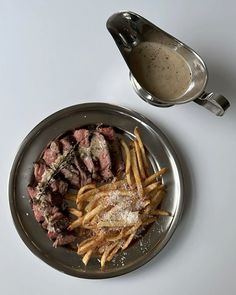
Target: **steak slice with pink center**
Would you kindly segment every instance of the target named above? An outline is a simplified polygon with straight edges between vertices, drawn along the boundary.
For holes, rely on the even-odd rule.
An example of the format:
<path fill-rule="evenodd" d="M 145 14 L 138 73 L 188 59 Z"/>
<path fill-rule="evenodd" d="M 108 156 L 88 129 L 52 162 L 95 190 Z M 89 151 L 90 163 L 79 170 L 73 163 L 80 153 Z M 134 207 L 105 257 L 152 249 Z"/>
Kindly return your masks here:
<path fill-rule="evenodd" d="M 67 166 L 62 168 L 60 171 L 69 182 L 74 188 L 80 188 L 80 178 L 79 171 L 74 168 L 73 165 L 67 165 Z"/>
<path fill-rule="evenodd" d="M 44 174 L 47 168 L 45 163 L 44 161 L 41 161 L 34 163 L 34 175 L 37 182 L 40 182 L 41 181 Z"/>
<path fill-rule="evenodd" d="M 80 143 L 81 146 L 86 147 L 88 148 L 90 143 L 89 140 L 90 133 L 89 130 L 85 129 L 77 129 L 79 130 L 75 130 L 73 135 L 74 135 L 75 138 L 78 143 Z"/>
<path fill-rule="evenodd" d="M 90 173 L 92 174 L 92 178 L 96 178 L 97 167 L 95 166 L 91 155 L 90 146 L 90 142 L 89 138 L 91 133 L 90 132 L 89 130 L 85 129 L 79 129 L 74 131 L 74 136 L 76 140 L 79 144 L 79 151 L 80 157 Z"/>
<path fill-rule="evenodd" d="M 30 185 L 28 185 L 27 190 L 29 195 L 32 200 L 35 199 L 38 193 L 38 191 L 37 187 L 34 187 Z"/>
<path fill-rule="evenodd" d="M 42 213 L 41 208 L 39 204 L 33 204 L 32 207 L 35 218 L 37 221 L 38 222 L 43 222 L 45 218 L 44 219 L 43 212 Z"/>
<path fill-rule="evenodd" d="M 111 159 L 108 146 L 106 141 L 103 135 L 98 132 L 95 131 L 92 137 L 91 142 L 91 152 L 93 156 L 94 157 L 98 159 L 100 166 L 100 173 L 104 180 L 107 180 L 113 177 Z"/>
<path fill-rule="evenodd" d="M 52 141 L 50 145 L 50 147 L 45 150 L 43 155 L 43 159 L 46 163 L 46 164 L 50 166 L 51 164 L 55 163 L 55 162 L 60 154 L 59 143 L 55 141 Z"/>
<path fill-rule="evenodd" d="M 99 133 L 101 133 L 105 138 L 108 142 L 109 149 L 111 157 L 112 165 L 112 169 L 115 175 L 124 170 L 125 167 L 122 155 L 121 147 L 119 139 L 116 134 L 115 130 L 111 127 L 98 127 L 97 129 Z"/>
<path fill-rule="evenodd" d="M 72 148 L 73 147 L 69 137 L 62 137 L 64 138 L 60 139 L 60 142 L 62 146 L 62 151 L 65 152 L 69 152 Z"/>

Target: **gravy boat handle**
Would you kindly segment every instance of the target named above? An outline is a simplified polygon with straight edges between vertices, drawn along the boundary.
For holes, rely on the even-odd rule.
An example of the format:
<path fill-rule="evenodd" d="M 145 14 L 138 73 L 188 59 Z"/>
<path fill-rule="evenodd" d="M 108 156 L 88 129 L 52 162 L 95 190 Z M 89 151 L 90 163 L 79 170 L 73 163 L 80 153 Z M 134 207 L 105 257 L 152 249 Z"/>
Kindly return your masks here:
<path fill-rule="evenodd" d="M 223 116 L 226 110 L 229 108 L 230 104 L 229 102 L 223 95 L 214 93 L 212 91 L 211 93 L 203 92 L 201 96 L 194 100 L 194 102 L 204 107 L 213 113 L 218 116 Z"/>

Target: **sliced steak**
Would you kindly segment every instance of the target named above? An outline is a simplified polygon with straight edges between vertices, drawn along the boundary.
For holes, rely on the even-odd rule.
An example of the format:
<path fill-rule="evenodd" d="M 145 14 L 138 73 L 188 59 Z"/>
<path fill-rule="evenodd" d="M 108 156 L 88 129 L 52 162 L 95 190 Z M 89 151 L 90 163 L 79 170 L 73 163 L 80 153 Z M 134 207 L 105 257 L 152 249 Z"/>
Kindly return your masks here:
<path fill-rule="evenodd" d="M 90 147 L 90 142 L 89 138 L 91 134 L 91 133 L 89 130 L 85 129 L 79 129 L 74 131 L 74 136 L 76 140 L 79 144 L 79 153 L 80 157 L 90 173 L 92 174 L 92 178 L 96 178 L 97 174 L 96 175 L 97 169 L 97 168 L 94 164 L 91 154 Z"/>
<path fill-rule="evenodd" d="M 98 126 L 97 131 L 103 135 L 104 135 L 104 136 L 107 140 L 112 141 L 116 140 L 117 137 L 115 132 L 113 128 L 111 127 L 99 127 Z"/>
<path fill-rule="evenodd" d="M 67 193 L 68 189 L 68 183 L 67 183 L 64 181 L 60 179 L 55 179 L 57 180 L 52 180 L 49 185 L 52 192 L 57 192 L 63 196 Z"/>
<path fill-rule="evenodd" d="M 51 216 L 50 217 L 50 223 L 52 224 L 65 217 L 63 213 L 58 211 L 56 212 Z"/>
<path fill-rule="evenodd" d="M 97 159 L 98 159 L 100 166 L 100 173 L 104 180 L 108 180 L 108 179 L 113 177 L 113 174 L 111 169 L 112 167 L 111 159 L 107 143 L 103 135 L 96 131 L 95 131 L 92 137 L 90 149 L 91 149 L 91 154 Z"/>
<path fill-rule="evenodd" d="M 33 187 L 29 185 L 27 188 L 28 193 L 30 197 L 32 200 L 35 199 L 38 193 L 37 187 Z"/>
<path fill-rule="evenodd" d="M 50 145 L 50 147 L 45 150 L 43 155 L 43 159 L 46 163 L 46 164 L 50 166 L 51 164 L 55 163 L 55 162 L 60 154 L 60 147 L 58 142 L 56 141 L 52 141 Z"/>
<path fill-rule="evenodd" d="M 81 158 L 86 166 L 89 172 L 93 175 L 95 175 L 95 174 L 97 170 L 96 166 L 95 166 L 91 156 L 90 151 L 87 151 L 85 152 L 84 148 L 80 148 L 79 150 L 81 155 Z M 93 178 L 95 178 L 94 176 Z"/>
<path fill-rule="evenodd" d="M 45 211 L 46 211 L 48 216 L 53 216 L 55 213 L 60 211 L 60 209 L 58 207 L 54 206 L 49 206 L 48 202 L 46 208 L 45 206 Z"/>
<path fill-rule="evenodd" d="M 80 175 L 80 185 L 81 187 L 89 183 L 91 183 L 92 179 L 91 178 L 90 172 L 89 174 L 87 168 L 85 165 L 81 160 L 79 157 L 75 156 L 74 159 L 74 164 L 77 170 L 79 171 Z"/>
<path fill-rule="evenodd" d="M 39 204 L 32 204 L 32 207 L 35 218 L 37 221 L 38 222 L 43 222 L 45 218 L 44 219 L 43 212 L 40 210 L 42 210 Z"/>
<path fill-rule="evenodd" d="M 125 169 L 125 165 L 123 160 L 121 148 L 119 140 L 118 139 L 112 142 L 111 142 L 109 146 L 110 148 L 111 157 L 113 165 L 113 171 L 115 175 L 116 175 Z"/>
<path fill-rule="evenodd" d="M 43 228 L 43 229 L 47 230 L 48 226 L 48 223 L 46 219 L 45 219 L 41 225 Z"/>
<path fill-rule="evenodd" d="M 80 143 L 81 146 L 86 147 L 88 148 L 90 143 L 89 141 L 90 131 L 86 129 L 77 129 L 79 130 L 75 130 L 73 135 L 74 135 L 75 138 L 78 143 Z"/>
<path fill-rule="evenodd" d="M 66 235 L 59 234 L 56 239 L 54 243 L 53 244 L 54 248 L 55 247 L 66 245 L 71 243 L 75 241 L 76 238 L 74 238 L 76 237 L 70 234 L 64 234 Z"/>
<path fill-rule="evenodd" d="M 108 141 L 112 164 L 112 169 L 114 174 L 116 175 L 120 172 L 124 170 L 125 166 L 122 155 L 121 147 L 120 142 L 116 134 L 114 129 L 111 127 L 98 127 L 97 129 L 99 133 L 101 133 L 105 138 Z"/>
<path fill-rule="evenodd" d="M 65 216 L 63 212 L 57 207 L 52 205 L 47 201 L 47 205 L 42 211 L 42 207 L 40 208 L 40 212 L 43 217 L 43 215 L 47 216 L 47 220 L 43 218 L 40 219 L 40 221 L 43 221 L 42 225 L 44 229 L 49 230 L 47 231 L 51 233 L 49 235 L 52 239 L 52 236 L 53 232 L 60 233 L 64 230 L 66 230 L 69 224 L 69 218 Z M 41 216 L 36 215 L 39 217 Z"/>
<path fill-rule="evenodd" d="M 41 181 L 44 174 L 47 168 L 47 167 L 44 161 L 41 161 L 34 163 L 34 175 L 37 182 L 40 182 Z"/>
<path fill-rule="evenodd" d="M 70 183 L 74 188 L 80 188 L 80 177 L 79 172 L 72 166 L 74 165 L 66 165 L 68 166 L 64 167 L 60 170 L 61 172 L 64 176 Z"/>
<path fill-rule="evenodd" d="M 59 193 L 53 193 L 49 191 L 48 190 L 46 194 L 45 192 L 45 200 L 50 204 L 48 205 L 54 206 L 59 208 L 62 204 L 63 200 L 63 196 Z"/>
<path fill-rule="evenodd" d="M 70 137 L 66 136 L 68 137 L 65 137 L 61 139 L 60 138 L 60 142 L 62 146 L 62 151 L 64 152 L 68 152 L 72 149 L 73 145 L 71 139 L 70 141 Z"/>
<path fill-rule="evenodd" d="M 64 230 L 68 227 L 70 222 L 68 217 L 67 217 L 61 212 L 56 212 L 55 214 L 50 217 L 50 225 L 51 229 L 53 227 L 55 232 L 59 233 Z"/>
<path fill-rule="evenodd" d="M 69 226 L 70 222 L 68 218 L 64 216 L 64 217 L 59 219 L 55 221 L 54 222 L 53 226 L 56 232 L 60 232 L 59 233 L 65 230 Z"/>
<path fill-rule="evenodd" d="M 52 240 L 55 240 L 58 236 L 59 234 L 57 232 L 53 231 L 48 231 L 48 235 L 47 233 L 48 237 Z"/>
<path fill-rule="evenodd" d="M 67 230 L 70 221 L 65 207 L 64 196 L 70 188 L 78 189 L 90 182 L 94 179 L 103 181 L 111 179 L 122 166 L 120 158 L 121 154 L 120 143 L 113 128 L 109 127 L 101 127 L 91 126 L 90 130 L 82 128 L 74 131 L 72 136 L 71 131 L 67 132 L 64 136 L 57 140 L 51 142 L 44 151 L 40 160 L 34 164 L 34 179 L 27 189 L 32 202 L 32 208 L 35 218 L 47 232 L 48 237 L 54 241 L 53 246 L 56 247 L 66 245 L 75 241 L 76 237 Z"/>

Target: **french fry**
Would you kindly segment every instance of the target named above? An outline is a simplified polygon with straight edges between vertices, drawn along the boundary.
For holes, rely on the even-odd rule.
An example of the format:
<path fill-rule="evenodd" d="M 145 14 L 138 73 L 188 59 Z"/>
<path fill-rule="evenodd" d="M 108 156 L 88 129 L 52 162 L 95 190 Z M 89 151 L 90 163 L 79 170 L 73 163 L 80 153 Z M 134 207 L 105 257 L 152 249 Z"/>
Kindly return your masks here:
<path fill-rule="evenodd" d="M 88 242 L 94 240 L 94 237 L 90 237 L 92 238 L 88 238 L 84 240 L 79 243 L 79 247 L 81 247 L 87 243 Z"/>
<path fill-rule="evenodd" d="M 89 201 L 89 202 L 86 206 L 84 210 L 86 211 L 84 212 L 89 212 L 95 208 L 99 198 L 98 199 L 95 195 L 94 198 Z"/>
<path fill-rule="evenodd" d="M 167 171 L 167 168 L 162 168 L 162 169 L 148 177 L 148 178 L 145 179 L 143 184 L 144 186 L 145 187 L 152 183 L 154 181 L 160 176 L 164 175 Z"/>
<path fill-rule="evenodd" d="M 130 187 L 132 187 L 131 176 L 131 160 L 130 151 L 128 146 L 123 139 L 122 141 L 121 139 L 121 144 L 125 152 L 126 157 L 125 166 L 125 170 L 127 182 Z"/>
<path fill-rule="evenodd" d="M 76 204 L 77 203 L 78 205 L 78 203 L 86 200 L 92 195 L 94 195 L 99 192 L 99 189 L 97 188 L 93 188 L 95 189 L 92 189 L 82 194 L 77 194 Z"/>
<path fill-rule="evenodd" d="M 156 182 L 157 183 L 153 183 L 147 186 L 147 188 L 146 186 L 144 190 L 145 194 L 147 194 L 156 189 L 161 187 L 160 183 Z"/>
<path fill-rule="evenodd" d="M 103 185 L 98 188 L 100 192 L 101 191 L 110 191 L 118 188 L 124 184 L 125 182 L 125 180 L 117 180 L 117 181 L 106 184 Z"/>
<path fill-rule="evenodd" d="M 89 222 L 89 220 L 91 220 L 95 215 L 99 213 L 103 210 L 103 206 L 101 205 L 98 206 L 94 208 L 94 209 L 84 215 L 82 223 L 83 225 Z"/>
<path fill-rule="evenodd" d="M 135 235 L 136 232 L 133 232 L 128 238 L 125 242 L 123 246 L 122 245 L 122 250 L 125 250 L 129 245 L 133 239 Z"/>
<path fill-rule="evenodd" d="M 154 215 L 167 216 L 171 216 L 171 214 L 167 211 L 158 209 L 150 212 L 152 213 L 150 214 Z"/>
<path fill-rule="evenodd" d="M 79 192 L 78 190 L 78 195 L 80 195 L 84 193 L 84 192 L 89 190 L 94 189 L 96 188 L 96 184 L 91 184 L 93 183 L 89 184 L 88 184 L 80 188 Z"/>
<path fill-rule="evenodd" d="M 83 245 L 79 247 L 78 248 L 77 253 L 81 255 L 82 254 L 86 253 L 88 251 L 93 249 L 96 243 L 96 240 L 92 240 L 90 241 L 89 241 Z"/>
<path fill-rule="evenodd" d="M 156 209 L 163 199 L 165 195 L 165 192 L 162 190 L 158 190 L 155 195 L 151 198 L 150 204 L 145 208 L 144 213 L 145 214 L 149 214 L 150 212 L 151 211 Z"/>
<path fill-rule="evenodd" d="M 102 191 L 98 193 L 89 197 L 88 199 L 89 203 L 86 205 L 85 210 L 87 212 L 91 211 L 96 205 L 96 204 L 100 202 L 100 199 L 104 200 L 108 195 L 109 197 L 110 191 Z M 127 190 L 120 189 L 116 189 L 111 192 L 116 193 L 120 196 L 127 196 Z M 106 206 L 104 205 L 103 205 L 104 207 Z"/>
<path fill-rule="evenodd" d="M 83 217 L 81 217 L 77 219 L 68 226 L 68 230 L 70 230 L 70 231 L 78 227 L 82 224 L 83 220 Z"/>
<path fill-rule="evenodd" d="M 144 146 L 140 136 L 140 133 L 138 127 L 135 127 L 134 131 L 134 135 L 135 135 L 139 145 L 141 152 L 143 161 L 146 174 L 148 174 L 148 169 L 149 167 L 146 155 Z"/>
<path fill-rule="evenodd" d="M 125 141 L 123 140 L 120 141 L 123 148 L 125 152 L 126 158 L 126 165 L 125 169 L 126 175 L 129 171 L 130 173 L 131 164 L 130 153 L 129 148 Z"/>
<path fill-rule="evenodd" d="M 144 208 L 150 204 L 152 202 L 150 200 L 146 200 L 143 205 Z"/>
<path fill-rule="evenodd" d="M 79 203 L 79 202 L 88 200 L 96 194 L 100 192 L 115 189 L 119 187 L 120 186 L 126 182 L 124 180 L 120 180 L 115 182 L 106 184 L 101 186 L 97 188 L 92 189 L 84 193 L 79 195 L 78 193 L 76 202 Z"/>
<path fill-rule="evenodd" d="M 100 245 L 100 243 L 104 236 L 103 234 L 99 235 L 98 236 L 98 237 L 92 240 L 90 240 L 86 243 L 81 246 L 78 247 L 77 252 L 80 256 L 81 255 L 85 254 L 88 250 L 92 250 L 96 248 L 96 247 Z"/>
<path fill-rule="evenodd" d="M 86 266 L 88 262 L 89 261 L 93 251 L 91 248 L 90 251 L 89 249 L 83 257 L 82 261 L 84 264 Z"/>
<path fill-rule="evenodd" d="M 102 245 L 98 248 L 98 250 L 99 254 L 103 254 L 105 250 L 106 245 L 104 244 Z"/>
<path fill-rule="evenodd" d="M 111 261 L 114 256 L 119 250 L 121 247 L 119 243 L 118 243 L 116 247 L 111 251 L 107 258 L 108 263 L 110 261 Z"/>
<path fill-rule="evenodd" d="M 83 209 L 84 205 L 83 203 L 85 202 L 81 201 L 77 203 L 76 201 L 76 206 L 77 210 L 81 211 Z"/>
<path fill-rule="evenodd" d="M 144 167 L 141 151 L 140 147 L 137 140 L 134 140 L 134 144 L 137 160 L 139 171 L 142 179 L 143 181 L 146 177 L 145 169 Z"/>
<path fill-rule="evenodd" d="M 136 156 L 135 153 L 134 149 L 131 149 L 131 161 L 132 169 L 134 176 L 138 192 L 140 196 L 143 196 L 143 189 L 141 180 L 138 169 Z"/>
<path fill-rule="evenodd" d="M 76 217 L 81 217 L 82 216 L 82 212 L 74 208 L 69 208 L 68 211 L 73 215 L 78 216 Z"/>
<path fill-rule="evenodd" d="M 101 263 L 100 261 L 101 267 L 101 269 L 103 269 L 105 265 L 105 263 L 107 259 L 107 256 L 108 258 L 110 252 L 117 246 L 117 242 L 115 243 L 114 243 L 108 246 L 107 247 L 104 252 L 101 258 Z"/>
<path fill-rule="evenodd" d="M 97 203 L 98 202 L 100 198 L 104 197 L 109 193 L 105 192 L 100 192 L 96 194 L 89 197 L 88 200 L 90 202 L 86 205 L 85 210 L 87 212 L 88 212 L 95 208 Z"/>
<path fill-rule="evenodd" d="M 142 225 L 142 221 L 140 220 L 136 223 L 138 224 L 136 224 L 128 230 L 125 234 L 125 236 L 129 235 L 137 231 L 140 226 Z"/>
<path fill-rule="evenodd" d="M 117 241 L 122 239 L 122 238 L 124 234 L 122 229 L 121 232 L 117 233 L 119 234 L 114 236 L 108 237 L 107 236 L 106 240 L 112 242 Z"/>
<path fill-rule="evenodd" d="M 158 207 L 162 201 L 165 195 L 165 192 L 162 190 L 160 190 L 152 197 L 151 202 L 152 206 L 154 209 Z"/>
<path fill-rule="evenodd" d="M 143 221 L 143 225 L 148 225 L 156 221 L 158 219 L 155 217 L 151 217 L 153 218 L 148 218 Z"/>

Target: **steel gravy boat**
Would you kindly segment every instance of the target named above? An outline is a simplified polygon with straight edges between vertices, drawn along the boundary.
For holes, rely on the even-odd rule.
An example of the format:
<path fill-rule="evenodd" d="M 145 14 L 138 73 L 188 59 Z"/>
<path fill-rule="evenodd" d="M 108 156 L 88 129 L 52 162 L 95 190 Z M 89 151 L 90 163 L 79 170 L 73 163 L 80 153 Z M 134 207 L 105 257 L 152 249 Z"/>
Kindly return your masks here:
<path fill-rule="evenodd" d="M 113 14 L 107 21 L 107 27 L 120 51 L 130 70 L 130 80 L 133 87 L 137 94 L 146 102 L 155 106 L 162 107 L 167 107 L 188 102 L 193 101 L 214 113 L 218 116 L 222 116 L 230 104 L 229 102 L 223 95 L 205 91 L 208 79 L 208 73 L 206 65 L 200 56 L 191 48 L 174 37 L 162 30 L 146 19 L 135 13 L 128 11 L 124 11 Z M 164 45 L 175 51 L 183 57 L 187 63 L 191 71 L 192 75 L 191 82 L 186 92 L 176 99 L 169 100 L 156 97 L 142 86 L 142 81 L 139 81 L 132 71 L 129 61 L 134 48 L 142 42 L 159 42 Z"/>

